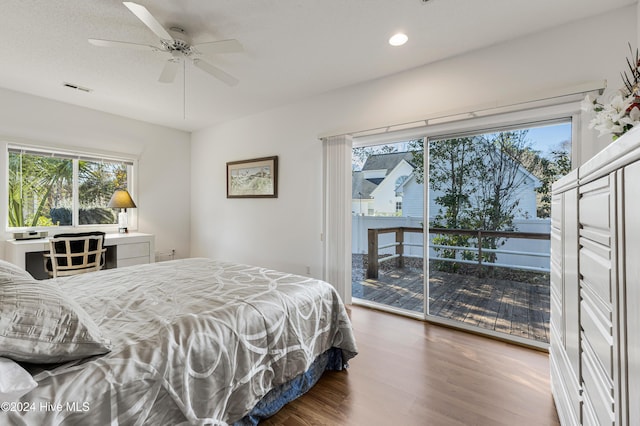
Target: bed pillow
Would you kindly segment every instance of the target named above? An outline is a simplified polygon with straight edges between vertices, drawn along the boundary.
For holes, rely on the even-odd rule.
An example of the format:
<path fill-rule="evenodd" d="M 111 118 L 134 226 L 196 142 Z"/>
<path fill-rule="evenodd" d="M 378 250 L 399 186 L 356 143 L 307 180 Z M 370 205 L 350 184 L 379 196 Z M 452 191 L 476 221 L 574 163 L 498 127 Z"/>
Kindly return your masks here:
<path fill-rule="evenodd" d="M 19 365 L 10 359 L 0 357 L 0 401 L 4 402 L 15 401 L 28 392 L 37 387 L 37 384 L 30 374 Z"/>
<path fill-rule="evenodd" d="M 31 279 L 32 277 L 27 271 L 9 262 L 0 259 L 0 275 L 4 276 L 6 274 L 17 277 L 22 278 Z"/>
<path fill-rule="evenodd" d="M 10 272 L 0 271 L 0 356 L 19 361 L 35 363 L 57 363 L 105 353 L 111 349 L 110 341 L 103 336 L 95 323 L 85 311 L 71 298 L 65 295 L 56 283 L 49 280 L 37 281 L 32 278 Z"/>

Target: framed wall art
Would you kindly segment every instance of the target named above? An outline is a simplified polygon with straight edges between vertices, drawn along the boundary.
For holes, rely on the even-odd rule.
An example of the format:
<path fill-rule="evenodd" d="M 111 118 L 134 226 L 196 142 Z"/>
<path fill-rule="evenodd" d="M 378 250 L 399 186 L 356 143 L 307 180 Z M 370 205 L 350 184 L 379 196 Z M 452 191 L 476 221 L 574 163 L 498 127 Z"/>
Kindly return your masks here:
<path fill-rule="evenodd" d="M 227 198 L 277 198 L 278 168 L 278 156 L 266 157 L 239 161 L 227 162 Z"/>

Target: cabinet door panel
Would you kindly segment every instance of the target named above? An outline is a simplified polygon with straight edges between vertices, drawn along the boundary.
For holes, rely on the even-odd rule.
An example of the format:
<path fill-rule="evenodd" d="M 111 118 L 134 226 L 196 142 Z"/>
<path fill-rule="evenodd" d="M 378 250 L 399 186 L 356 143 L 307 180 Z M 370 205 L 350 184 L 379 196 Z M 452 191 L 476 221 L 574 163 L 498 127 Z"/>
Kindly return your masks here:
<path fill-rule="evenodd" d="M 149 257 L 150 248 L 149 243 L 143 242 L 144 243 L 123 244 L 118 246 L 117 256 L 119 260 L 123 259 L 146 256 Z"/>
<path fill-rule="evenodd" d="M 609 205 L 609 192 L 599 192 L 597 193 L 588 193 L 584 194 L 580 202 L 580 222 L 585 227 L 591 227 L 603 230 L 608 230 L 610 226 Z"/>
<path fill-rule="evenodd" d="M 610 177 L 606 176 L 580 188 L 581 195 L 579 205 L 581 230 L 580 235 L 610 248 L 611 240 L 611 196 Z"/>
<path fill-rule="evenodd" d="M 144 256 L 142 257 L 135 257 L 120 259 L 118 261 L 118 265 L 117 265 L 119 268 L 129 266 L 144 264 L 148 264 L 149 262 L 149 258 L 148 256 Z"/>
<path fill-rule="evenodd" d="M 582 355 L 582 372 L 583 380 L 584 398 L 590 400 L 593 409 L 598 420 L 598 424 L 602 426 L 615 424 L 613 390 L 611 384 L 605 379 L 597 365 L 592 358 L 592 353 L 586 348 Z"/>
<path fill-rule="evenodd" d="M 604 301 L 608 304 L 612 303 L 611 280 L 611 262 L 609 250 L 598 250 L 596 246 L 590 245 L 583 241 L 583 246 L 580 250 L 580 270 L 583 280 L 590 288 L 594 292 Z"/>
<path fill-rule="evenodd" d="M 623 194 L 625 227 L 624 232 L 624 257 L 626 272 L 625 280 L 626 300 L 626 315 L 627 361 L 629 425 L 640 425 L 640 375 L 640 245 L 640 220 L 638 216 L 640 212 L 640 162 L 636 162 L 624 169 L 624 187 Z"/>
<path fill-rule="evenodd" d="M 552 196 L 551 209 L 552 213 L 551 220 L 552 227 L 559 229 L 562 227 L 563 207 L 563 201 L 562 203 L 563 198 L 562 194 L 555 194 Z"/>
<path fill-rule="evenodd" d="M 578 189 L 574 188 L 564 193 L 563 242 L 563 295 L 565 330 L 565 343 L 568 358 L 576 375 L 575 380 L 579 380 L 580 364 L 580 352 L 579 291 L 578 260 Z"/>
<path fill-rule="evenodd" d="M 588 394 L 584 394 L 583 399 L 583 409 L 582 414 L 583 422 L 583 426 L 601 426 L 597 417 L 595 409 Z"/>
<path fill-rule="evenodd" d="M 584 337 L 583 345 L 588 344 L 591 348 L 596 356 L 598 362 L 608 376 L 609 380 L 613 380 L 613 337 L 612 335 L 613 331 L 611 322 L 604 316 L 592 307 L 588 299 L 584 299 L 581 303 L 581 321 Z"/>

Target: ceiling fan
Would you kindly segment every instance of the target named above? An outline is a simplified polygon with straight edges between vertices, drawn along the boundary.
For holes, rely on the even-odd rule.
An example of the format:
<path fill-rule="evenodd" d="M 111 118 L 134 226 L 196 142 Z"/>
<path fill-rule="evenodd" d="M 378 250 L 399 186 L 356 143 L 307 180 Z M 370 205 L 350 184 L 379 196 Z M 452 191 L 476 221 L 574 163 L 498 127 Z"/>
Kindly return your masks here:
<path fill-rule="evenodd" d="M 190 59 L 195 66 L 230 86 L 234 86 L 239 82 L 236 78 L 217 67 L 199 58 L 200 55 L 210 54 L 242 52 L 244 48 L 237 40 L 233 39 L 203 43 L 191 45 L 183 28 L 173 27 L 169 28 L 176 36 L 172 36 L 143 5 L 132 2 L 122 2 L 126 7 L 152 31 L 160 38 L 160 47 L 121 41 L 104 40 L 90 38 L 88 43 L 103 47 L 120 47 L 138 50 L 148 50 L 165 53 L 169 55 L 158 80 L 163 83 L 172 83 L 176 76 L 180 63 Z"/>

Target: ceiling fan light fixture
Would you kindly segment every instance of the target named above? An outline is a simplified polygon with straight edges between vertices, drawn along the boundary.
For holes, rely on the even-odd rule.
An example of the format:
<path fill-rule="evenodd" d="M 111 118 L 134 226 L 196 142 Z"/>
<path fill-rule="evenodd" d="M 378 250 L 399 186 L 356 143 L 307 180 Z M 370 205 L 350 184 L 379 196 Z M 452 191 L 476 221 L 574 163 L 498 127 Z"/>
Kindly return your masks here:
<path fill-rule="evenodd" d="M 223 40 L 201 43 L 192 45 L 183 27 L 173 26 L 168 29 L 175 35 L 170 34 L 144 6 L 125 0 L 124 5 L 146 26 L 159 38 L 160 47 L 135 43 L 111 40 L 89 39 L 89 43 L 101 47 L 121 47 L 130 49 L 160 52 L 168 56 L 165 63 L 159 79 L 160 83 L 172 83 L 175 79 L 180 63 L 184 64 L 187 58 L 198 68 L 230 86 L 237 85 L 239 80 L 217 67 L 199 58 L 200 55 L 243 52 L 242 44 L 234 39 Z"/>
<path fill-rule="evenodd" d="M 404 45 L 408 40 L 408 36 L 406 34 L 402 33 L 396 33 L 389 39 L 389 43 L 390 45 L 395 47 Z"/>

